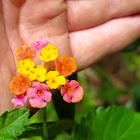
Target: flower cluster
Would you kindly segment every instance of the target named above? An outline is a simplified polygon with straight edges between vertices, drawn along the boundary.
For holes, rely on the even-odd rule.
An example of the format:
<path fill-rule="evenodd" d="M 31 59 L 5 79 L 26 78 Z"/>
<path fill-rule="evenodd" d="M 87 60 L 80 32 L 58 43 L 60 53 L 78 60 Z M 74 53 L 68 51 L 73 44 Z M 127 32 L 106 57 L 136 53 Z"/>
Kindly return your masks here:
<path fill-rule="evenodd" d="M 20 74 L 16 76 L 15 75 L 9 85 L 10 89 L 14 93 L 14 97 L 11 102 L 13 103 L 15 107 L 19 106 L 23 107 L 27 100 L 27 98 L 29 98 L 29 102 L 32 107 L 37 108 L 42 108 L 46 107 L 47 103 L 51 101 L 52 95 L 51 91 L 49 90 L 59 89 L 63 98 L 63 100 L 67 102 L 68 103 L 75 103 L 80 101 L 83 97 L 84 92 L 83 89 L 77 81 L 73 80 L 70 81 L 66 78 L 76 71 L 77 68 L 75 59 L 73 57 L 61 56 L 57 59 L 58 55 L 58 51 L 56 47 L 52 44 L 50 42 L 48 39 L 37 39 L 34 44 L 32 42 L 31 47 L 27 45 L 22 46 L 17 49 L 16 53 L 16 57 L 18 62 L 17 66 L 17 70 Z M 44 61 L 46 65 L 40 64 L 42 65 L 37 65 L 32 61 L 38 56 L 37 53 L 39 53 L 39 56 L 40 60 Z M 50 61 L 54 62 L 55 64 L 55 70 L 53 71 L 48 71 L 48 69 Z"/>

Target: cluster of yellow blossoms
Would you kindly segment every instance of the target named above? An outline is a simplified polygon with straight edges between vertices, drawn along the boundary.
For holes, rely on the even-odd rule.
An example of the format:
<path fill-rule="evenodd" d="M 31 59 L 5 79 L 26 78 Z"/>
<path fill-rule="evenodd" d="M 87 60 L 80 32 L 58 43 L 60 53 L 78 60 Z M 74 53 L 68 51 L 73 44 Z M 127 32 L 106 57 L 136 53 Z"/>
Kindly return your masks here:
<path fill-rule="evenodd" d="M 57 89 L 61 90 L 61 96 L 62 94 L 64 100 L 69 103 L 72 102 L 76 102 L 80 101 L 83 97 L 83 89 L 77 81 L 73 80 L 69 82 L 70 81 L 65 78 L 70 75 L 77 70 L 75 69 L 77 68 L 75 59 L 72 57 L 62 56 L 58 59 L 56 59 L 58 56 L 58 49 L 52 44 L 50 44 L 48 40 L 42 39 L 38 39 L 36 43 L 33 43 L 30 48 L 30 46 L 26 45 L 19 47 L 16 53 L 17 60 L 18 62 L 17 67 L 17 71 L 21 74 L 14 77 L 13 78 L 9 86 L 14 95 L 15 98 L 12 99 L 12 103 L 16 106 L 25 106 L 23 105 L 26 101 L 28 96 L 30 103 L 32 107 L 38 108 L 42 108 L 46 106 L 47 104 L 51 99 L 52 93 L 48 90 L 53 89 Z M 39 52 L 39 59 L 45 62 L 45 67 L 43 64 L 39 65 L 36 65 L 34 61 L 37 55 L 36 52 Z M 55 66 L 55 71 L 48 71 L 49 64 L 51 61 L 54 62 Z"/>
<path fill-rule="evenodd" d="M 59 87 L 61 85 L 65 85 L 66 83 L 65 77 L 63 75 L 59 75 L 59 72 L 57 71 L 51 71 L 47 73 L 47 68 L 43 66 L 43 64 L 36 66 L 34 62 L 32 60 L 28 59 L 23 59 L 25 60 L 20 60 L 17 65 L 17 70 L 19 73 L 28 75 L 30 80 L 33 81 L 45 82 L 49 87 L 51 89 L 55 89 Z M 58 57 L 58 52 L 57 48 L 53 45 L 52 44 L 48 44 L 47 46 L 42 48 L 39 57 L 42 61 L 48 62 L 53 61 Z M 20 47 L 23 48 L 23 47 L 24 46 Z M 20 50 L 20 48 L 17 49 Z"/>

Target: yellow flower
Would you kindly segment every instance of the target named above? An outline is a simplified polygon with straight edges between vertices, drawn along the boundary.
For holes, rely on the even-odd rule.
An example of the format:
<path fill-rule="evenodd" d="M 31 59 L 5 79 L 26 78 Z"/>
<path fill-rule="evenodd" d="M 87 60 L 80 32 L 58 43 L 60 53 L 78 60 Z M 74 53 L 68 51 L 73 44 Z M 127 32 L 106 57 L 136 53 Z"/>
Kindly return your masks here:
<path fill-rule="evenodd" d="M 46 80 L 47 76 L 46 75 L 47 71 L 42 64 L 40 65 L 38 65 L 36 69 L 35 67 L 32 71 L 32 72 L 29 73 L 29 76 L 30 80 L 34 81 L 32 80 L 38 80 L 40 82 L 44 82 Z"/>
<path fill-rule="evenodd" d="M 55 89 L 59 87 L 61 85 L 65 85 L 66 84 L 66 80 L 64 76 L 62 75 L 59 76 L 59 72 L 57 71 L 49 71 L 47 74 L 47 81 L 46 82 L 50 89 Z"/>
<path fill-rule="evenodd" d="M 26 60 L 22 60 L 18 62 L 17 66 L 17 70 L 19 73 L 28 75 L 33 69 L 35 67 L 35 63 L 29 59 L 24 59 Z"/>
<path fill-rule="evenodd" d="M 66 80 L 64 76 L 63 75 L 59 75 L 61 76 L 57 77 L 58 80 L 60 85 L 65 85 L 66 84 Z"/>
<path fill-rule="evenodd" d="M 47 46 L 42 48 L 41 53 L 41 55 L 39 55 L 40 60 L 47 62 L 52 61 L 54 61 L 57 57 L 58 56 L 58 52 L 57 48 L 53 45 L 52 44 L 48 44 Z"/>

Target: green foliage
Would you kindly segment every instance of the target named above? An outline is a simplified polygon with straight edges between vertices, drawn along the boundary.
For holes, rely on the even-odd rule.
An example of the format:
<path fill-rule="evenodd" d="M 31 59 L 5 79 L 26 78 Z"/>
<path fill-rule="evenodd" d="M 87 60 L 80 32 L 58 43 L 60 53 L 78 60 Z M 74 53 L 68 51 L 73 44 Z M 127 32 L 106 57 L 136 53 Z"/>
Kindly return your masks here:
<path fill-rule="evenodd" d="M 140 56 L 138 54 L 132 53 L 128 53 L 123 55 L 124 61 L 125 62 L 127 66 L 129 71 L 131 72 L 135 72 L 135 73 L 139 81 L 140 79 Z"/>
<path fill-rule="evenodd" d="M 67 134 L 68 133 L 64 133 L 59 135 L 53 140 L 74 140 L 71 138 L 73 137 Z"/>
<path fill-rule="evenodd" d="M 94 96 L 94 92 L 91 88 L 91 86 L 87 83 L 86 78 L 83 72 L 83 71 L 79 72 L 78 73 L 78 80 L 81 86 L 83 87 L 84 91 L 84 95 L 83 100 L 82 100 L 78 103 L 76 104 L 75 119 L 78 123 L 80 121 L 82 117 L 86 116 L 89 111 L 90 107 L 95 105 L 95 100 L 94 102 L 95 97 Z"/>
<path fill-rule="evenodd" d="M 134 51 L 138 48 L 140 47 L 140 39 L 138 39 L 133 43 L 129 45 L 129 46 L 122 50 L 122 52 L 130 52 Z"/>
<path fill-rule="evenodd" d="M 128 53 L 123 55 L 124 60 L 127 65 L 129 70 L 132 72 L 134 72 L 134 71 L 139 69 L 140 67 L 140 56 L 136 54 L 132 53 Z"/>
<path fill-rule="evenodd" d="M 130 90 L 128 91 L 135 96 L 140 99 L 140 84 L 134 84 L 136 85 L 132 86 Z"/>
<path fill-rule="evenodd" d="M 140 138 L 140 114 L 134 112 L 123 107 L 119 107 L 113 106 L 106 109 L 102 108 L 104 107 L 100 107 L 96 110 L 97 109 L 92 109 L 86 118 L 82 119 L 81 123 L 76 125 L 74 133 L 74 140 L 117 140 L 130 140 L 134 139 L 135 140 L 139 140 Z"/>
<path fill-rule="evenodd" d="M 4 112 L 0 117 L 0 140 L 14 140 L 18 139 L 16 137 L 22 134 L 24 130 L 23 126 L 24 127 L 27 123 L 28 121 L 29 111 L 27 109 L 23 108 L 24 109 L 15 108 L 13 109 L 12 110 L 8 112 L 9 111 Z"/>
<path fill-rule="evenodd" d="M 121 95 L 123 95 L 127 93 L 127 92 L 114 86 L 111 81 L 103 70 L 98 67 L 95 68 L 95 69 L 98 75 L 101 79 L 102 83 L 103 83 L 102 88 L 99 89 L 96 93 L 97 97 L 101 97 L 102 98 L 106 101 L 112 101 Z"/>
<path fill-rule="evenodd" d="M 43 138 L 39 136 L 33 136 L 35 137 L 30 137 L 29 139 L 27 138 L 23 138 L 19 140 L 43 140 Z"/>
<path fill-rule="evenodd" d="M 73 128 L 74 122 L 71 120 L 60 120 L 60 121 L 49 123 L 46 124 L 49 126 L 47 126 L 49 138 L 50 139 L 54 138 L 59 134 L 63 132 L 71 130 Z M 18 137 L 21 138 L 27 138 L 35 136 L 43 136 L 43 124 L 41 123 L 37 123 L 35 124 L 31 124 L 26 126 L 25 128 L 25 132 L 20 136 Z"/>

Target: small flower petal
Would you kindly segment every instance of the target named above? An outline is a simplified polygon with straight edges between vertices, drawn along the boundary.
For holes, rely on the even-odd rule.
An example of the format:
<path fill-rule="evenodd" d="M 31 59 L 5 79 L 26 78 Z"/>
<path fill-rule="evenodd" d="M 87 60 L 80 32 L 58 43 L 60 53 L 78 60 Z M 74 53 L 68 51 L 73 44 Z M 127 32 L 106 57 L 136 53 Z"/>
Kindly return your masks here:
<path fill-rule="evenodd" d="M 10 82 L 9 86 L 11 90 L 14 94 L 19 95 L 24 93 L 28 90 L 30 85 L 31 85 L 31 82 L 28 76 L 23 74 L 20 74 L 20 75 L 13 77 L 12 81 Z"/>
<path fill-rule="evenodd" d="M 70 80 L 72 81 L 68 82 L 68 86 L 71 87 L 75 88 L 74 89 L 80 86 L 79 82 L 75 80 Z"/>
<path fill-rule="evenodd" d="M 42 48 L 41 53 L 41 55 L 39 55 L 40 60 L 47 62 L 52 61 L 53 61 L 57 58 L 58 54 L 58 50 L 57 49 L 54 45 L 50 44 L 49 43 L 46 47 Z"/>
<path fill-rule="evenodd" d="M 48 101 L 49 103 L 51 100 L 52 95 L 51 92 L 47 91 L 49 89 L 47 85 L 43 83 L 35 82 L 32 84 L 32 88 L 29 88 L 27 92 L 27 96 L 29 97 L 29 101 L 32 107 L 37 108 L 42 108 L 46 106 Z"/>
<path fill-rule="evenodd" d="M 61 56 L 60 58 L 55 60 L 56 70 L 57 71 L 62 75 L 66 77 L 66 76 L 70 76 L 73 72 L 75 72 L 77 68 L 75 59 L 73 57 L 69 57 L 69 58 L 66 56 Z"/>
<path fill-rule="evenodd" d="M 72 97 L 70 95 L 66 94 L 64 94 L 63 99 L 65 101 L 68 103 L 69 103 L 73 102 L 71 100 Z"/>
<path fill-rule="evenodd" d="M 23 60 L 26 59 L 34 60 L 36 57 L 36 52 L 34 48 L 32 47 L 27 46 L 29 45 L 25 45 L 20 47 L 19 47 L 16 52 L 17 61 Z"/>
<path fill-rule="evenodd" d="M 62 75 L 61 75 L 57 78 L 59 82 L 59 85 L 65 85 L 66 84 L 66 80 L 64 76 Z"/>
<path fill-rule="evenodd" d="M 11 101 L 14 105 L 14 107 L 24 107 L 24 103 L 25 104 L 27 99 L 27 95 L 26 94 L 18 95 L 15 94 L 13 99 Z"/>
<path fill-rule="evenodd" d="M 74 103 L 76 103 L 82 100 L 83 98 L 84 90 L 83 92 L 83 87 L 80 86 L 74 91 L 71 102 Z"/>
<path fill-rule="evenodd" d="M 30 80 L 36 80 L 40 82 L 44 82 L 46 80 L 47 76 L 46 75 L 47 71 L 42 64 L 40 65 L 38 65 L 37 68 L 33 68 L 33 69 L 29 74 L 29 76 Z"/>
<path fill-rule="evenodd" d="M 39 101 L 41 100 L 34 99 L 30 99 L 29 101 L 31 106 L 35 108 L 42 108 L 46 107 L 47 103 L 45 102 Z"/>
<path fill-rule="evenodd" d="M 33 82 L 32 86 L 36 89 L 39 90 L 49 90 L 49 86 L 43 83 L 37 82 Z"/>
<path fill-rule="evenodd" d="M 29 59 L 24 59 L 26 60 L 22 60 L 18 62 L 17 66 L 17 70 L 19 73 L 28 75 L 33 69 L 35 67 L 35 63 Z"/>
<path fill-rule="evenodd" d="M 36 52 L 40 52 L 42 48 L 48 46 L 46 45 L 50 44 L 50 41 L 49 40 L 44 38 L 40 38 L 40 39 L 35 40 L 35 43 L 32 43 L 31 46 L 32 47 L 34 48 Z"/>
<path fill-rule="evenodd" d="M 65 87 L 61 87 L 61 91 L 60 89 L 61 93 L 62 97 L 63 95 L 63 100 L 64 100 L 69 103 L 72 103 L 70 102 L 74 103 L 78 102 L 83 99 L 83 95 L 84 93 L 83 89 L 80 85 L 79 82 L 78 82 L 74 80 L 73 80 L 69 82 L 69 80 L 66 80 L 66 85 L 63 86 Z"/>
<path fill-rule="evenodd" d="M 66 84 L 66 80 L 64 76 L 60 75 L 59 77 L 59 72 L 55 71 L 49 71 L 47 74 L 47 81 L 46 82 L 50 89 L 56 89 L 61 85 L 65 85 Z"/>
<path fill-rule="evenodd" d="M 37 89 L 33 88 L 29 88 L 27 91 L 27 94 L 28 98 L 32 98 L 36 97 Z"/>
<path fill-rule="evenodd" d="M 52 97 L 52 93 L 47 91 L 43 91 L 42 99 L 43 97 L 44 101 L 49 102 L 50 102 Z"/>

